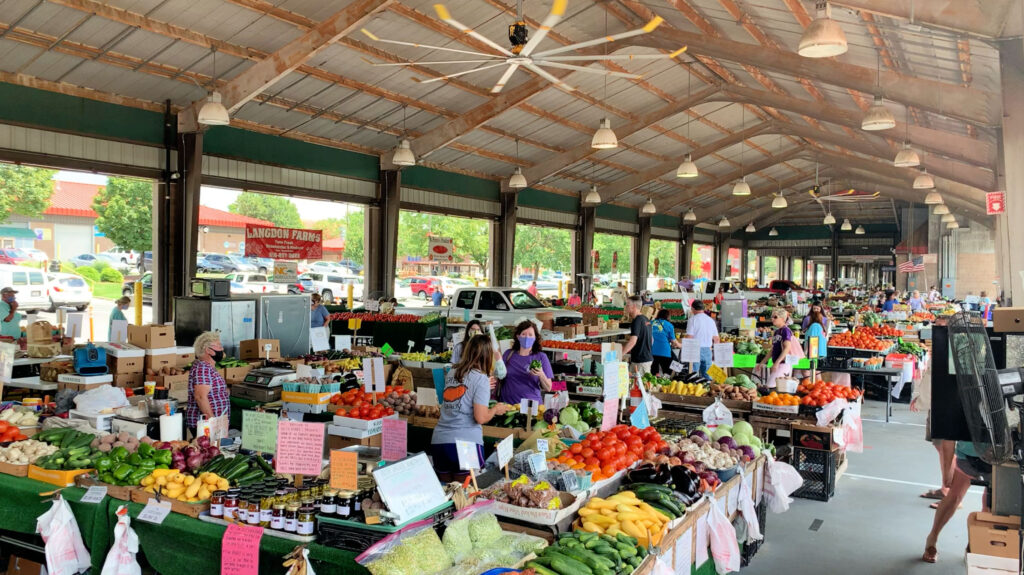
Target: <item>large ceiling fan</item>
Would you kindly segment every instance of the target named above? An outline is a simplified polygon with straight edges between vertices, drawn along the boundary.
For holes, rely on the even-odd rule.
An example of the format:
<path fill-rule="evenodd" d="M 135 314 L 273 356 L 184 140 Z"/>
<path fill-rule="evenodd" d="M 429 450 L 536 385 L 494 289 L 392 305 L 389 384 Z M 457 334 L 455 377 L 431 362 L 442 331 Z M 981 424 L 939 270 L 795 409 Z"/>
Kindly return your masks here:
<path fill-rule="evenodd" d="M 807 191 L 818 203 L 825 202 L 849 203 L 877 199 L 881 195 L 878 191 L 871 193 L 852 188 L 832 194 L 822 196 L 820 186 L 816 185 Z"/>
<path fill-rule="evenodd" d="M 614 42 L 651 32 L 663 22 L 662 17 L 656 17 L 641 28 L 539 52 L 535 51 L 549 32 L 564 17 L 569 0 L 553 0 L 551 11 L 540 24 L 534 35 L 530 37 L 522 12 L 522 0 L 517 0 L 517 21 L 509 26 L 509 48 L 504 47 L 453 18 L 446 7 L 440 3 L 434 5 L 438 18 L 463 33 L 485 44 L 497 53 L 491 53 L 459 49 L 380 38 L 366 29 L 361 31 L 374 41 L 471 55 L 479 58 L 474 59 L 373 64 L 375 66 L 406 66 L 452 64 L 477 64 L 474 68 L 423 81 L 422 83 L 430 83 L 503 66 L 505 71 L 491 89 L 491 93 L 499 93 L 519 67 L 524 67 L 567 92 L 575 89 L 543 68 L 556 68 L 626 78 L 640 78 L 640 75 L 601 69 L 595 69 L 569 63 L 603 60 L 650 60 L 675 58 L 686 50 L 685 46 L 671 53 L 663 54 L 565 55 L 576 50 Z"/>

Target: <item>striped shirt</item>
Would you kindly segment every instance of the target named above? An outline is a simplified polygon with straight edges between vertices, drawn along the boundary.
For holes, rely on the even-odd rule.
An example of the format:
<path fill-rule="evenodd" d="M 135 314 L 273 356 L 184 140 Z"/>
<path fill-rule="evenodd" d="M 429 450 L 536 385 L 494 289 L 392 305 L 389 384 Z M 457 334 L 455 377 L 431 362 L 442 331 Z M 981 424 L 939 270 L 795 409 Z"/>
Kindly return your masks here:
<path fill-rule="evenodd" d="M 208 396 L 208 400 L 214 417 L 218 417 L 228 413 L 230 408 L 229 393 L 224 379 L 212 364 L 197 360 L 193 364 L 189 373 L 188 386 L 188 402 L 185 413 L 187 425 L 194 428 L 202 413 L 196 401 L 194 391 L 195 385 L 207 385 L 211 387 Z"/>

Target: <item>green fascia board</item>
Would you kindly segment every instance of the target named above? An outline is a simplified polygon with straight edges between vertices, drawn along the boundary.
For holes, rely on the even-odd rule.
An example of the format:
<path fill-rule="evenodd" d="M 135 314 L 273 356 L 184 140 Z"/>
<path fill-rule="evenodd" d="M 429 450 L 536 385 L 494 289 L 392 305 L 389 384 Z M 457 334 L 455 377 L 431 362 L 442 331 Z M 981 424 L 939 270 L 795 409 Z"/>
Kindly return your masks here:
<path fill-rule="evenodd" d="M 0 238 L 29 239 L 36 239 L 36 235 L 32 229 L 8 226 L 0 226 Z"/>
<path fill-rule="evenodd" d="M 656 214 L 651 217 L 651 225 L 655 227 L 669 228 L 678 229 L 680 226 L 680 218 L 663 214 Z"/>
<path fill-rule="evenodd" d="M 565 195 L 529 188 L 519 191 L 517 200 L 518 205 L 528 207 L 568 213 L 578 213 L 580 206 L 579 198 L 574 196 Z"/>
<path fill-rule="evenodd" d="M 421 166 L 406 167 L 401 170 L 401 182 L 403 187 L 409 187 L 461 196 L 477 198 L 492 201 L 500 201 L 500 182 L 452 172 Z"/>
<path fill-rule="evenodd" d="M 379 181 L 379 157 L 341 149 L 314 144 L 290 138 L 259 133 L 226 126 L 216 126 L 208 129 L 203 135 L 203 152 L 207 154 L 260 163 L 372 181 Z"/>
<path fill-rule="evenodd" d="M 33 88 L 0 82 L 0 120 L 15 124 L 93 137 L 118 140 L 158 146 L 163 146 L 163 114 L 156 112 Z"/>
<path fill-rule="evenodd" d="M 634 208 L 630 208 L 608 204 L 597 205 L 596 213 L 597 217 L 616 220 L 631 223 L 638 223 L 638 210 Z"/>

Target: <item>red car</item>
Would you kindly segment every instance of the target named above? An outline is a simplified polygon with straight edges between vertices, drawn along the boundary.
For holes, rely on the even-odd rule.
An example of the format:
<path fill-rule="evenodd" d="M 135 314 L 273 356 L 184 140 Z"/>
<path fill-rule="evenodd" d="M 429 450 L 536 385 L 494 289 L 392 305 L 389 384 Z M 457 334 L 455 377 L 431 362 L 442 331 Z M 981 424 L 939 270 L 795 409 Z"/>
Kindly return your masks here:
<path fill-rule="evenodd" d="M 412 295 L 423 298 L 430 298 L 435 291 L 442 289 L 442 279 L 423 277 L 413 277 L 408 279 L 410 279 L 409 288 Z"/>
<path fill-rule="evenodd" d="M 29 261 L 32 259 L 27 254 L 19 249 L 13 248 L 4 248 L 0 250 L 0 264 L 10 264 L 15 265 L 25 261 Z"/>

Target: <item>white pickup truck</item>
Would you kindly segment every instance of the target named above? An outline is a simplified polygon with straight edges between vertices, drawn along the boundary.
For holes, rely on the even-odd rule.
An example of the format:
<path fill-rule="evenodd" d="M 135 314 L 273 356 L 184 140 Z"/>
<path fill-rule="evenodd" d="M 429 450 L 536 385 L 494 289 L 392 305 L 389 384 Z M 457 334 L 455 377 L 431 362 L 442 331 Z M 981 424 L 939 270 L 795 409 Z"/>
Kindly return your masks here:
<path fill-rule="evenodd" d="M 436 312 L 447 317 L 453 317 L 461 320 L 465 318 L 479 320 L 483 322 L 498 322 L 503 325 L 513 325 L 527 319 L 534 319 L 537 313 L 550 312 L 556 320 L 564 317 L 582 320 L 582 314 L 576 311 L 547 307 L 524 289 L 511 287 L 466 287 L 457 290 L 450 298 L 451 305 L 446 307 L 417 307 L 413 308 L 401 307 L 395 310 L 399 313 L 408 313 L 416 315 L 423 315 Z"/>
<path fill-rule="evenodd" d="M 282 283 L 275 283 L 270 281 L 267 275 L 258 273 L 237 272 L 228 275 L 230 281 L 240 284 L 246 293 L 287 293 L 287 285 Z"/>

